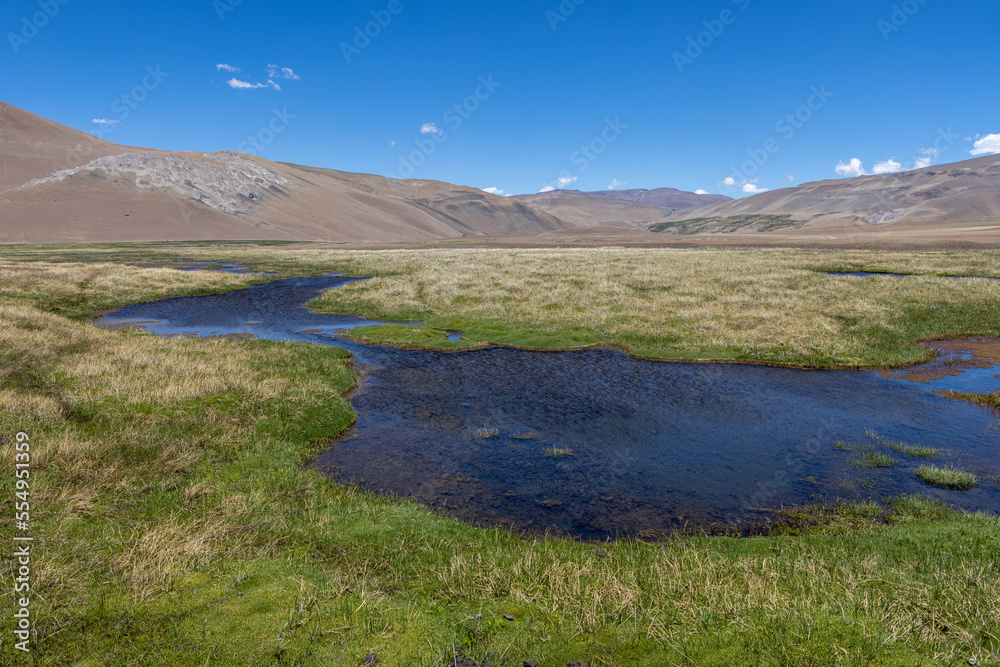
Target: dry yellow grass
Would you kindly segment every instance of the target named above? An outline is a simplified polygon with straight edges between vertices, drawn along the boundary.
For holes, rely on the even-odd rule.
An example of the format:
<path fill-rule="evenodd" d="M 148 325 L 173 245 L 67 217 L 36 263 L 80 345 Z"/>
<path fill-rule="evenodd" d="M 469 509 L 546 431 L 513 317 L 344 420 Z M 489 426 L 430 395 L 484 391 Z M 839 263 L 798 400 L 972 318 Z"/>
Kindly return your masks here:
<path fill-rule="evenodd" d="M 833 358 L 839 366 L 871 365 L 873 338 L 910 335 L 912 310 L 925 309 L 942 321 L 941 331 L 951 328 L 952 307 L 966 307 L 988 312 L 1000 306 L 1000 283 L 983 280 L 960 281 L 928 275 L 899 279 L 881 276 L 862 279 L 825 275 L 824 269 L 867 269 L 1000 276 L 996 253 L 932 253 L 826 252 L 781 250 L 701 250 L 590 248 L 586 249 L 522 250 L 467 249 L 416 251 L 378 251 L 324 254 L 324 260 L 376 278 L 327 293 L 320 302 L 324 310 L 362 310 L 367 314 L 398 314 L 553 327 L 584 326 L 639 353 L 670 347 L 696 354 L 701 351 L 737 351 L 747 358 L 792 361 Z M 982 323 L 985 330 L 997 325 L 996 320 Z"/>

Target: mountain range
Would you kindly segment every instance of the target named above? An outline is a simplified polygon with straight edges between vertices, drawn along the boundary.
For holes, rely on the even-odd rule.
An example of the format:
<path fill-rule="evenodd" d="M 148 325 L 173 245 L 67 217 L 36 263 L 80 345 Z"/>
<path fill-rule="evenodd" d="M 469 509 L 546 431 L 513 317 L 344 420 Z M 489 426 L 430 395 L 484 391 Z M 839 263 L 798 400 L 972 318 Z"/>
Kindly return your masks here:
<path fill-rule="evenodd" d="M 678 237 L 700 242 L 796 244 L 826 239 L 879 239 L 1000 245 L 1000 155 L 899 173 L 815 182 L 740 199 L 667 189 L 584 192 L 566 189 L 506 198 L 474 188 L 427 180 L 400 180 L 271 161 L 234 151 L 174 152 L 115 144 L 0 102 L 0 243 L 183 240 L 275 240 L 377 243 L 422 242 L 464 238 L 627 239 L 631 242 L 677 242 Z"/>

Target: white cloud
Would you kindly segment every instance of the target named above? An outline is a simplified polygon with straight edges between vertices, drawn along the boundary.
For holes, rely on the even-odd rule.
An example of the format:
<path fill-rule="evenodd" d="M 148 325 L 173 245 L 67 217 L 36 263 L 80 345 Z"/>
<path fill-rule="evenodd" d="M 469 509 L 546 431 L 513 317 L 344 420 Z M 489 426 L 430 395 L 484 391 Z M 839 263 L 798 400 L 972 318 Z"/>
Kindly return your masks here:
<path fill-rule="evenodd" d="M 391 147 L 395 147 L 396 146 L 396 142 L 395 141 L 391 141 L 390 143 Z"/>
<path fill-rule="evenodd" d="M 700 195 L 706 195 L 710 194 L 706 191 L 702 189 L 699 189 L 695 191 L 695 194 Z"/>
<path fill-rule="evenodd" d="M 795 176 L 791 174 L 786 174 L 786 177 L 789 182 L 794 182 L 795 180 Z"/>
<path fill-rule="evenodd" d="M 421 134 L 442 134 L 442 131 L 437 127 L 435 123 L 432 122 L 423 124 L 420 130 Z"/>
<path fill-rule="evenodd" d="M 272 87 L 276 90 L 281 90 L 281 87 L 275 82 L 270 80 L 266 83 L 252 83 L 233 78 L 227 82 L 229 86 L 235 89 L 255 89 Z"/>
<path fill-rule="evenodd" d="M 865 175 L 867 174 L 860 159 L 856 158 L 852 158 L 849 163 L 839 162 L 835 169 L 838 174 L 848 177 L 855 177 Z"/>
<path fill-rule="evenodd" d="M 903 165 L 899 162 L 892 159 L 875 164 L 872 173 L 876 175 L 898 173 L 904 170 Z"/>
<path fill-rule="evenodd" d="M 292 80 L 299 80 L 300 78 L 291 68 L 278 66 L 270 63 L 267 70 L 269 78 L 282 78 Z"/>
<path fill-rule="evenodd" d="M 496 195 L 503 195 L 504 191 L 496 187 L 489 187 L 481 189 L 485 192 Z"/>
<path fill-rule="evenodd" d="M 628 184 L 619 182 L 617 179 L 613 179 L 612 183 L 608 186 L 608 190 L 613 190 L 619 187 L 621 187 Z"/>
<path fill-rule="evenodd" d="M 560 177 L 557 182 L 560 189 L 563 188 L 572 183 L 578 181 L 578 177 Z"/>
<path fill-rule="evenodd" d="M 1000 154 L 1000 134 L 992 134 L 981 137 L 977 136 L 977 140 L 974 145 L 974 149 L 970 152 L 973 156 L 996 154 Z"/>
<path fill-rule="evenodd" d="M 928 148 L 919 150 L 922 156 L 916 159 L 913 169 L 922 169 L 931 166 L 933 160 L 941 155 L 941 150 L 934 148 Z"/>
<path fill-rule="evenodd" d="M 218 71 L 235 72 L 241 71 L 241 69 L 237 67 L 231 65 L 227 63 L 221 63 L 216 65 Z"/>
<path fill-rule="evenodd" d="M 754 195 L 766 192 L 770 189 L 760 187 L 756 185 L 759 179 L 737 181 L 731 176 L 724 179 L 721 183 L 726 187 L 742 186 L 742 193 Z M 703 191 L 699 191 L 695 194 L 709 194 Z"/>
<path fill-rule="evenodd" d="M 549 185 L 544 187 L 538 192 L 541 193 L 545 193 L 554 191 L 556 189 L 553 185 Z"/>
<path fill-rule="evenodd" d="M 120 124 L 119 120 L 101 118 L 95 118 L 91 121 L 95 124 L 112 125 Z"/>

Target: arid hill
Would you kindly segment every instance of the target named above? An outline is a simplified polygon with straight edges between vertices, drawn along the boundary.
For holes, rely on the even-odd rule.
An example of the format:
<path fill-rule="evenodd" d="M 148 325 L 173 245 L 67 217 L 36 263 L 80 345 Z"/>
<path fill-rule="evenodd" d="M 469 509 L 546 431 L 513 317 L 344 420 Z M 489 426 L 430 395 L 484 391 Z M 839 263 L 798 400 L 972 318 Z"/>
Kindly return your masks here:
<path fill-rule="evenodd" d="M 267 239 L 372 242 L 403 242 L 479 236 L 531 235 L 567 228 L 561 220 L 526 203 L 451 184 L 419 180 L 400 180 L 271 162 L 256 157 L 224 151 L 212 153 L 178 153 L 121 146 L 63 126 L 0 102 L 0 242 L 38 242 Z"/>
<path fill-rule="evenodd" d="M 675 211 L 732 201 L 729 197 L 718 195 L 705 195 L 668 188 L 653 190 L 631 190 L 586 192 L 575 190 L 558 190 L 531 195 L 520 195 L 515 198 L 533 205 L 561 219 L 572 227 L 587 227 L 610 224 L 636 227 L 660 221 Z"/>
<path fill-rule="evenodd" d="M 723 195 L 702 194 L 678 190 L 673 188 L 658 188 L 651 190 L 640 189 L 595 191 L 581 193 L 590 197 L 634 202 L 664 208 L 679 210 L 695 208 L 733 201 L 731 197 Z"/>
<path fill-rule="evenodd" d="M 597 192 L 561 191 L 507 198 L 466 187 L 428 180 L 402 180 L 273 162 L 236 152 L 172 152 L 116 145 L 0 102 L 0 243 L 183 240 L 281 240 L 368 244 L 407 243 L 465 239 L 473 243 L 577 243 L 874 247 L 1000 247 L 1000 155 L 895 174 L 818 182 L 718 204 L 719 197 L 667 189 Z M 677 210 L 683 206 L 707 202 L 711 205 Z"/>
<path fill-rule="evenodd" d="M 666 220 L 651 226 L 651 230 L 682 234 L 751 232 L 755 231 L 812 234 L 825 230 L 844 231 L 912 232 L 918 230 L 1000 224 L 1000 156 L 994 155 L 965 161 L 892 174 L 815 182 L 765 193 L 739 200 L 697 209 L 672 213 Z"/>

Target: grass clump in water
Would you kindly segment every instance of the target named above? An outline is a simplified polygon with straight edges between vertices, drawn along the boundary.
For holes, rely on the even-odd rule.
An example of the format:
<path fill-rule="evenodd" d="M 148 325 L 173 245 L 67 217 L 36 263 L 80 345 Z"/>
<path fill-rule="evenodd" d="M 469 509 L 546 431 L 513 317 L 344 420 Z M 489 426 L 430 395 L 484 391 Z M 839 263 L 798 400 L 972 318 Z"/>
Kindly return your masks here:
<path fill-rule="evenodd" d="M 925 465 L 916 469 L 915 475 L 927 484 L 942 488 L 964 490 L 976 487 L 979 483 L 979 478 L 972 473 L 944 466 Z"/>
<path fill-rule="evenodd" d="M 893 451 L 913 458 L 928 459 L 938 458 L 944 454 L 944 450 L 931 447 L 915 445 L 909 445 L 905 443 L 891 441 L 887 441 L 883 444 L 888 447 Z"/>
<path fill-rule="evenodd" d="M 873 446 L 861 443 L 838 440 L 833 445 L 836 450 L 847 452 L 856 452 L 857 456 L 853 460 L 853 465 L 858 468 L 864 469 L 887 468 L 893 467 L 896 462 L 891 456 L 877 451 Z"/>
<path fill-rule="evenodd" d="M 477 432 L 476 437 L 482 439 L 490 439 L 498 437 L 500 433 L 499 429 L 493 428 L 484 427 Z"/>
<path fill-rule="evenodd" d="M 865 469 L 886 468 L 890 468 L 894 466 L 896 462 L 891 456 L 872 450 L 861 452 L 858 457 L 854 460 L 854 465 L 859 468 Z"/>
<path fill-rule="evenodd" d="M 557 448 L 554 447 L 545 449 L 543 453 L 546 457 L 553 458 L 560 458 L 569 457 L 574 455 L 574 450 L 567 448 Z"/>
<path fill-rule="evenodd" d="M 940 457 L 947 453 L 944 450 L 926 446 L 916 445 L 912 445 L 902 442 L 890 440 L 871 430 L 866 430 L 865 435 L 874 440 L 880 446 L 885 447 L 895 452 L 912 458 L 929 459 Z"/>

